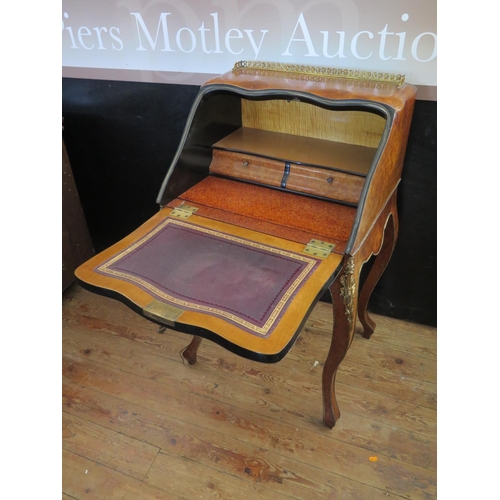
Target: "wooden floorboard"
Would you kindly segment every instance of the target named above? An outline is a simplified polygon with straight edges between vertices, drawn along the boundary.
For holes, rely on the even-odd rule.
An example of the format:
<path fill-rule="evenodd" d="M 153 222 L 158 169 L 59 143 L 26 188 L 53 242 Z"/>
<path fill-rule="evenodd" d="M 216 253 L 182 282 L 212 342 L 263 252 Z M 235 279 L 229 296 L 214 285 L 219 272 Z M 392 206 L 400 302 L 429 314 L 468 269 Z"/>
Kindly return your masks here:
<path fill-rule="evenodd" d="M 62 349 L 63 498 L 79 499 L 198 498 L 243 499 L 254 498 L 291 499 L 372 499 L 401 498 L 419 500 L 436 498 L 436 329 L 373 315 L 378 327 L 370 340 L 363 339 L 359 330 L 337 376 L 337 394 L 342 416 L 332 431 L 322 424 L 321 371 L 330 342 L 332 318 L 331 305 L 318 303 L 296 344 L 282 362 L 270 365 L 247 361 L 207 341 L 202 341 L 196 366 L 185 364 L 179 353 L 191 339 L 171 330 L 159 335 L 157 327 L 118 302 L 86 291 L 75 284 L 63 294 L 63 336 Z"/>

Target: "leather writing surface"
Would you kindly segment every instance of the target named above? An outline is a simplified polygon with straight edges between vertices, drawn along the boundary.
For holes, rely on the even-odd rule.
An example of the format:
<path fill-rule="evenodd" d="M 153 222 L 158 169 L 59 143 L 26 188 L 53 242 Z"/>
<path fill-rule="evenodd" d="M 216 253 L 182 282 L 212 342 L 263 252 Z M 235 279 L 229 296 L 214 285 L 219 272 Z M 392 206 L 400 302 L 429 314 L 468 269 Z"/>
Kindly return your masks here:
<path fill-rule="evenodd" d="M 168 218 L 136 242 L 95 269 L 99 273 L 132 282 L 147 291 L 157 299 L 184 309 L 200 311 L 229 320 L 249 332 L 262 336 L 269 335 L 297 292 L 321 261 L 308 256 L 259 243 L 172 218 Z"/>

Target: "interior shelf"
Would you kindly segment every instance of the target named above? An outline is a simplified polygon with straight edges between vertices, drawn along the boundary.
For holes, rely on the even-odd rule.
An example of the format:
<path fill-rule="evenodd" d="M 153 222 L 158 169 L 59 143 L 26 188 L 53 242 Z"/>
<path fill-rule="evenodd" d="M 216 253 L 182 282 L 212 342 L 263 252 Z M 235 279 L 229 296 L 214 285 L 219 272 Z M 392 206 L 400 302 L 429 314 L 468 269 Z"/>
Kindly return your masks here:
<path fill-rule="evenodd" d="M 232 133 L 217 142 L 212 146 L 215 148 L 257 155 L 283 161 L 324 167 L 365 176 L 368 172 L 376 152 L 377 148 L 349 144 L 332 141 L 245 127 L 241 127 Z"/>

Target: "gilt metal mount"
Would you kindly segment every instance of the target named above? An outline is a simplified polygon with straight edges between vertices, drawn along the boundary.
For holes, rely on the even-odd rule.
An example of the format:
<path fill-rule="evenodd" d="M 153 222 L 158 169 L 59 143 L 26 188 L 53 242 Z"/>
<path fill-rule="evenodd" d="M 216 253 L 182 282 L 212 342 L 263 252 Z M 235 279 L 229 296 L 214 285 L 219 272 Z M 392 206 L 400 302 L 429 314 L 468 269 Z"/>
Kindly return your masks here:
<path fill-rule="evenodd" d="M 356 283 L 354 277 L 354 270 L 355 266 L 353 257 L 350 257 L 348 260 L 344 270 L 344 274 L 340 278 L 340 282 L 341 286 L 340 293 L 343 299 L 345 307 L 345 312 L 350 327 L 352 327 L 353 322 L 354 310 L 354 299 L 356 291 Z"/>

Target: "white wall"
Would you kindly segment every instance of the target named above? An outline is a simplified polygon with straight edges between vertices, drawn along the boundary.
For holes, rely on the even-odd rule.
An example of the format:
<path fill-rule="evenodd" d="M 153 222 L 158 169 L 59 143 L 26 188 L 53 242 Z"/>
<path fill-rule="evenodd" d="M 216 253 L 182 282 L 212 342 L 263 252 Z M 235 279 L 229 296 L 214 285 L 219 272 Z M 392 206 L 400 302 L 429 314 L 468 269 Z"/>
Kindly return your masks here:
<path fill-rule="evenodd" d="M 407 82 L 435 89 L 437 53 L 436 0 L 335 0 L 326 1 L 314 0 L 149 0 L 62 0 L 62 52 L 63 76 L 177 83 L 201 83 L 211 75 L 227 71 L 239 60 L 271 61 L 399 73 L 405 74 Z"/>

